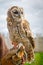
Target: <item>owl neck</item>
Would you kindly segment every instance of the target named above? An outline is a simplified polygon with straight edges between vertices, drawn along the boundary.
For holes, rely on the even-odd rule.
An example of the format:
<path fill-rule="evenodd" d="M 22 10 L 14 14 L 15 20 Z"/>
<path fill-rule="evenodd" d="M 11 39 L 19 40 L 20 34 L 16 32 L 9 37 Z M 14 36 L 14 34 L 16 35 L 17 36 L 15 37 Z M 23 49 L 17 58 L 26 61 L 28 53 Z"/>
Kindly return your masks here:
<path fill-rule="evenodd" d="M 23 20 L 14 20 L 14 21 L 16 25 L 21 25 L 22 21 Z"/>

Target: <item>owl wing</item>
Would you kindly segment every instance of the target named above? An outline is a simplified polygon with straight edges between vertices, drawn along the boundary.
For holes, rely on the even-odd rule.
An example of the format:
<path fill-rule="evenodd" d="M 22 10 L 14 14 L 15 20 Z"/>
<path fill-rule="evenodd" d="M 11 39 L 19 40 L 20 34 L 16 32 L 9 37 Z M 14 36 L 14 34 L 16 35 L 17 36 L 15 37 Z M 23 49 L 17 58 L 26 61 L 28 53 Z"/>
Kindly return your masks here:
<path fill-rule="evenodd" d="M 33 48 L 35 48 L 35 43 L 32 32 L 30 28 L 30 23 L 29 25 L 28 21 L 24 20 L 23 23 L 23 28 L 25 31 L 27 37 L 32 45 Z"/>

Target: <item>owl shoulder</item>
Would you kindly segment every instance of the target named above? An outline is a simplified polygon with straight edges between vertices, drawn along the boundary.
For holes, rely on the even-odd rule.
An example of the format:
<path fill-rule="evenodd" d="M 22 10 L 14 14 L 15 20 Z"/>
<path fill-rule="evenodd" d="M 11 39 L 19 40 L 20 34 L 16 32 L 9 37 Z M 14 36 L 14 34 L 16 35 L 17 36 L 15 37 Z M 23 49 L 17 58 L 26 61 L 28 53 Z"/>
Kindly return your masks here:
<path fill-rule="evenodd" d="M 7 17 L 7 21 L 10 22 L 13 20 L 9 17 Z"/>
<path fill-rule="evenodd" d="M 24 20 L 22 21 L 23 25 L 24 28 L 28 28 L 30 25 L 30 23 L 26 20 Z"/>

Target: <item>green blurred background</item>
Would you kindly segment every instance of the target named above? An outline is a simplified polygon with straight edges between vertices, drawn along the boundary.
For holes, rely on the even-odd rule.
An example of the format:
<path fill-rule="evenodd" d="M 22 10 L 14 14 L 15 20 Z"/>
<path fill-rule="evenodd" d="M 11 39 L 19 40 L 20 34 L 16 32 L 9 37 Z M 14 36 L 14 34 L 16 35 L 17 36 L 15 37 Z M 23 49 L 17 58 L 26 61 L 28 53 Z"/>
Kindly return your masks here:
<path fill-rule="evenodd" d="M 34 62 L 30 63 L 32 64 L 26 63 L 23 65 L 43 65 L 43 52 L 37 52 L 39 53 L 35 53 L 35 58 Z"/>

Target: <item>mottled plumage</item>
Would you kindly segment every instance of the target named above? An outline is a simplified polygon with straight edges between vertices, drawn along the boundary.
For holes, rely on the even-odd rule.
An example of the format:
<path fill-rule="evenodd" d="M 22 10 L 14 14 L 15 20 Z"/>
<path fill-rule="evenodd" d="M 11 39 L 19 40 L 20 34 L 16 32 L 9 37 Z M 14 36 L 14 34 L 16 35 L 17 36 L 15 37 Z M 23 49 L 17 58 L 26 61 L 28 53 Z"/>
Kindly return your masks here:
<path fill-rule="evenodd" d="M 8 11 L 7 16 L 7 25 L 10 37 L 11 40 L 14 45 L 17 43 L 17 46 L 20 42 L 21 43 L 25 46 L 25 50 L 27 54 L 27 62 L 31 62 L 34 58 L 34 52 L 35 44 L 34 40 L 30 27 L 30 25 L 26 19 L 25 21 L 24 15 L 23 8 L 21 8 L 17 6 L 15 6 L 11 7 Z M 15 43 L 14 44 L 14 42 L 15 42 Z"/>

